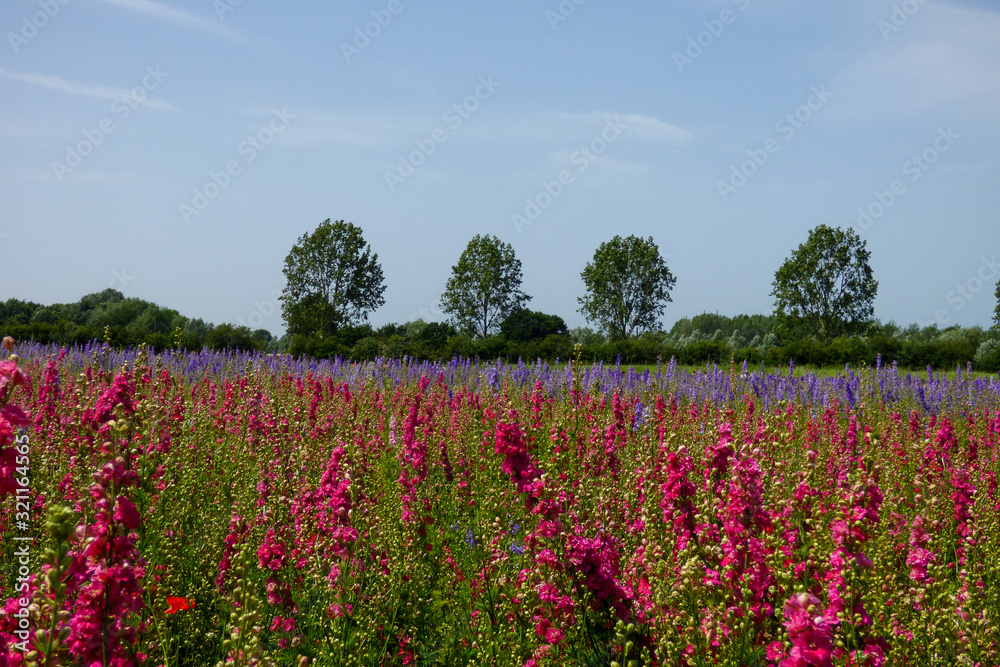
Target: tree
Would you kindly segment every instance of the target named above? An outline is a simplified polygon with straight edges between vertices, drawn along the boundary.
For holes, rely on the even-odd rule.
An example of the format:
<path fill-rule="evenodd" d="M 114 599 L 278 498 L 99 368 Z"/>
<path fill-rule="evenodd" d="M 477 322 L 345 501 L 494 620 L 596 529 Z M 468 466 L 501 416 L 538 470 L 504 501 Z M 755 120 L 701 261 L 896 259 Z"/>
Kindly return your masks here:
<path fill-rule="evenodd" d="M 878 282 L 874 280 L 865 243 L 853 229 L 842 230 L 821 225 L 811 230 L 807 241 L 799 246 L 776 272 L 771 295 L 775 297 L 775 313 L 779 330 L 785 334 L 801 334 L 814 335 L 821 340 L 827 340 L 838 336 L 859 333 L 872 321 L 874 300 L 877 292 Z"/>
<path fill-rule="evenodd" d="M 430 346 L 432 350 L 437 351 L 443 348 L 447 343 L 449 338 L 456 336 L 458 332 L 449 323 L 430 322 L 415 336 L 417 340 Z"/>
<path fill-rule="evenodd" d="M 676 281 L 661 256 L 651 236 L 646 239 L 630 236 L 624 239 L 616 235 L 612 240 L 601 244 L 594 254 L 593 261 L 587 264 L 581 275 L 588 294 L 578 298 L 579 310 L 589 322 L 595 323 L 612 339 L 626 339 L 637 333 L 652 330 L 660 326 L 660 319 L 667 303 L 671 301 L 670 292 Z"/>
<path fill-rule="evenodd" d="M 248 326 L 234 326 L 230 324 L 222 324 L 213 328 L 206 337 L 205 346 L 215 350 L 234 350 L 239 349 L 245 351 L 260 349 L 260 344 L 254 337 Z"/>
<path fill-rule="evenodd" d="M 366 321 L 368 312 L 384 305 L 383 293 L 385 289 L 383 273 L 377 256 L 363 238 L 361 229 L 353 224 L 327 219 L 312 233 L 300 237 L 287 256 L 283 271 L 287 281 L 281 297 L 283 316 L 289 333 L 307 335 L 321 334 L 328 337 L 342 327 Z"/>
<path fill-rule="evenodd" d="M 21 325 L 25 325 L 29 323 L 35 311 L 43 307 L 39 304 L 12 298 L 4 302 L 0 302 L 0 325 L 8 326 Z"/>
<path fill-rule="evenodd" d="M 997 304 L 995 308 L 994 316 L 994 320 L 995 326 L 1000 327 L 1000 281 L 998 281 L 996 287 L 995 296 L 997 300 Z"/>
<path fill-rule="evenodd" d="M 452 275 L 441 298 L 443 312 L 451 316 L 451 321 L 457 328 L 470 334 L 484 338 L 497 332 L 501 324 L 510 314 L 532 298 L 520 290 L 522 280 L 521 263 L 515 256 L 512 246 L 495 237 L 476 235 L 462 253 L 457 264 L 452 267 Z"/>
<path fill-rule="evenodd" d="M 501 334 L 510 341 L 521 342 L 543 339 L 551 335 L 565 335 L 569 332 L 564 321 L 561 317 L 523 309 L 519 309 L 510 314 L 502 323 L 500 327 Z"/>

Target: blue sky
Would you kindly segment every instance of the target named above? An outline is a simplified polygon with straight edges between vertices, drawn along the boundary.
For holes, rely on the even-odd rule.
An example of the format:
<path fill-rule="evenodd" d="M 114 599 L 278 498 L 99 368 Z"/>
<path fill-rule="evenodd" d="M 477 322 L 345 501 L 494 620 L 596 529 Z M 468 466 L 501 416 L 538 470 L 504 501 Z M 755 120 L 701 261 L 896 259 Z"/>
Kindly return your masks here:
<path fill-rule="evenodd" d="M 0 297 L 67 303 L 108 286 L 212 322 L 238 322 L 283 332 L 275 298 L 283 287 L 282 262 L 295 240 L 327 218 L 358 224 L 384 265 L 387 303 L 370 317 L 372 324 L 442 318 L 436 304 L 454 262 L 474 234 L 494 234 L 515 246 L 533 309 L 562 316 L 571 327 L 585 324 L 576 308 L 584 287 L 579 274 L 599 244 L 617 234 L 653 236 L 677 280 L 663 324 L 703 312 L 770 313 L 773 273 L 816 224 L 857 228 L 867 242 L 879 288 L 874 314 L 883 321 L 989 326 L 1000 269 L 1000 4 L 991 2 L 847 0 L 825 4 L 774 0 L 671 1 L 547 0 L 519 3 L 389 1 L 279 4 L 247 0 L 6 0 L 0 17 Z"/>

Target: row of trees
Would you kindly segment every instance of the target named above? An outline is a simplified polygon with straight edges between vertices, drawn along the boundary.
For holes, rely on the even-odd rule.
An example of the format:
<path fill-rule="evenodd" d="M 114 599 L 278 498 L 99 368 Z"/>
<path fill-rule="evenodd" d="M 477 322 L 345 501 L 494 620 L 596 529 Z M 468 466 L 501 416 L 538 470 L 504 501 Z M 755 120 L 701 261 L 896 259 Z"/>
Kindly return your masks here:
<path fill-rule="evenodd" d="M 854 231 L 820 225 L 811 231 L 808 237 L 777 270 L 772 286 L 777 333 L 787 340 L 811 336 L 821 341 L 863 333 L 873 320 L 878 283 L 874 278 L 865 242 Z M 385 281 L 377 256 L 363 239 L 361 230 L 351 223 L 326 220 L 311 234 L 303 235 L 286 258 L 284 272 L 288 283 L 282 296 L 284 316 L 290 332 L 297 335 L 332 335 L 341 325 L 357 325 L 366 320 L 368 312 L 384 304 Z M 657 330 L 676 281 L 651 237 L 617 236 L 599 246 L 581 274 L 586 293 L 578 298 L 579 312 L 608 338 L 619 341 Z M 452 325 L 465 334 L 484 339 L 497 333 L 502 322 L 532 299 L 521 288 L 523 271 L 511 245 L 493 236 L 476 236 L 470 241 L 453 268 L 440 302 Z"/>
<path fill-rule="evenodd" d="M 367 320 L 367 313 L 384 304 L 385 279 L 377 256 L 363 239 L 361 230 L 351 223 L 326 220 L 311 234 L 302 235 L 285 259 L 284 273 L 287 283 L 282 296 L 282 310 L 288 330 L 292 335 L 331 336 L 342 326 L 355 326 Z M 581 313 L 610 337 L 623 339 L 657 328 L 675 280 L 652 238 L 616 237 L 600 246 L 582 273 L 587 293 L 579 299 Z M 502 323 L 515 312 L 522 311 L 531 297 L 521 290 L 522 269 L 511 245 L 493 236 L 474 236 L 453 268 L 441 298 L 442 308 L 458 331 L 482 339 L 498 333 Z"/>
<path fill-rule="evenodd" d="M 873 323 L 862 336 L 840 337 L 821 342 L 812 338 L 782 340 L 772 331 L 750 336 L 753 330 L 742 331 L 736 324 L 752 320 L 774 319 L 762 315 L 733 317 L 710 315 L 681 320 L 680 325 L 696 320 L 708 320 L 716 328 L 696 329 L 675 326 L 670 332 L 648 332 L 634 338 L 611 340 L 587 326 L 566 330 L 561 318 L 521 310 L 502 324 L 499 333 L 484 338 L 464 336 L 448 323 L 414 321 L 402 325 L 388 324 L 376 329 L 366 324 L 342 328 L 334 336 L 323 338 L 292 337 L 288 348 L 291 353 L 322 357 L 340 355 L 360 361 L 382 356 L 398 358 L 404 355 L 420 359 L 447 359 L 456 356 L 487 358 L 567 360 L 579 351 L 586 362 L 652 364 L 674 358 L 684 366 L 747 360 L 750 364 L 785 365 L 792 359 L 798 365 L 835 366 L 869 364 L 897 362 L 906 369 L 953 368 L 972 360 L 977 370 L 1000 371 L 1000 342 L 995 335 L 978 327 L 940 329 L 913 325 L 904 329 L 892 323 Z M 524 327 L 519 331 L 507 324 L 521 319 L 532 322 L 555 321 L 558 328 Z"/>
<path fill-rule="evenodd" d="M 284 261 L 287 284 L 282 295 L 282 312 L 289 332 L 279 341 L 267 331 L 207 323 L 109 289 L 83 298 L 78 303 L 43 306 L 14 299 L 0 304 L 0 328 L 17 338 L 68 344 L 104 338 L 119 346 L 145 344 L 158 348 L 234 348 L 367 358 L 381 355 L 432 358 L 462 356 L 567 359 L 576 344 L 582 345 L 587 358 L 649 363 L 675 356 L 683 363 L 727 360 L 730 356 L 774 363 L 793 358 L 800 362 L 833 363 L 874 359 L 881 353 L 909 366 L 946 365 L 974 358 L 988 367 L 993 356 L 1000 358 L 1000 327 L 988 333 L 980 329 L 901 329 L 894 324 L 880 325 L 873 317 L 873 303 L 877 290 L 864 242 L 852 231 L 817 226 L 776 272 L 772 287 L 776 311 L 771 315 L 742 315 L 732 318 L 708 313 L 678 320 L 669 332 L 661 331 L 661 318 L 676 282 L 652 238 L 616 237 L 600 246 L 581 274 L 586 290 L 577 305 L 591 326 L 569 331 L 561 317 L 527 310 L 531 297 L 522 290 L 521 264 L 510 245 L 493 236 L 474 236 L 455 264 L 440 301 L 449 321 L 438 323 L 413 322 L 374 329 L 367 324 L 368 313 L 384 304 L 385 281 L 380 262 L 356 225 L 326 220 L 311 234 L 301 236 Z M 1000 325 L 1000 282 L 996 318 Z"/>
<path fill-rule="evenodd" d="M 776 316 L 756 315 L 728 316 L 708 313 L 678 320 L 668 332 L 649 332 L 630 338 L 612 340 L 587 326 L 569 330 L 561 317 L 523 309 L 514 312 L 502 322 L 497 333 L 484 338 L 464 335 L 448 322 L 413 321 L 401 325 L 387 324 L 376 329 L 367 324 L 340 327 L 333 335 L 323 337 L 287 336 L 278 341 L 265 330 L 254 331 L 226 324 L 216 326 L 184 317 L 171 310 L 109 290 L 84 297 L 79 303 L 47 306 L 14 300 L 0 303 L 0 330 L 5 335 L 64 345 L 105 338 L 118 347 L 145 344 L 156 349 L 178 348 L 250 349 L 325 357 L 339 355 L 359 360 L 381 356 L 437 359 L 458 356 L 490 358 L 566 360 L 579 350 L 587 361 L 654 363 L 674 357 L 681 364 L 727 363 L 731 359 L 774 365 L 794 360 L 798 364 L 833 365 L 874 363 L 880 354 L 886 363 L 896 359 L 904 368 L 953 367 L 972 359 L 979 370 L 1000 371 L 1000 336 L 980 328 L 899 327 L 893 323 L 873 323 L 859 336 L 834 338 L 824 342 L 809 338 L 782 341 L 775 332 Z"/>
<path fill-rule="evenodd" d="M 118 348 L 143 344 L 159 349 L 171 347 L 226 349 L 265 349 L 276 346 L 278 341 L 266 329 L 253 330 L 228 324 L 214 325 L 199 318 L 188 318 L 176 311 L 141 299 L 125 297 L 119 290 L 107 289 L 101 292 L 87 295 L 75 303 L 45 305 L 13 298 L 0 303 L 0 326 L 4 334 L 19 340 L 34 340 L 42 343 L 83 344 L 96 339 L 107 340 Z"/>
<path fill-rule="evenodd" d="M 567 358 L 577 342 L 595 359 L 626 356 L 630 361 L 649 362 L 669 354 L 691 363 L 718 360 L 728 355 L 773 362 L 795 357 L 817 363 L 875 360 L 882 352 L 910 366 L 951 364 L 975 358 L 991 367 L 996 338 L 974 328 L 932 333 L 922 337 L 902 335 L 895 324 L 881 325 L 875 320 L 873 306 L 878 287 L 865 243 L 854 231 L 821 225 L 778 267 L 771 287 L 776 307 L 773 315 L 739 316 L 739 323 L 708 314 L 678 321 L 669 333 L 660 332 L 661 318 L 676 282 L 652 238 L 617 236 L 599 246 L 581 274 L 586 293 L 578 299 L 579 311 L 596 330 L 585 328 L 568 333 L 561 318 L 525 309 L 531 297 L 522 290 L 522 268 L 511 245 L 489 235 L 472 238 L 452 269 L 440 301 L 449 321 L 430 325 L 420 322 L 374 330 L 364 327 L 368 311 L 383 305 L 384 277 L 377 258 L 355 224 L 325 220 L 314 233 L 303 235 L 285 260 L 287 284 L 282 300 L 293 352 L 343 353 L 366 358 L 379 350 L 392 356 L 474 355 Z M 530 323 L 535 336 L 510 335 L 513 322 Z M 1000 282 L 996 320 L 1000 325 Z M 954 331 L 967 332 L 953 340 Z"/>

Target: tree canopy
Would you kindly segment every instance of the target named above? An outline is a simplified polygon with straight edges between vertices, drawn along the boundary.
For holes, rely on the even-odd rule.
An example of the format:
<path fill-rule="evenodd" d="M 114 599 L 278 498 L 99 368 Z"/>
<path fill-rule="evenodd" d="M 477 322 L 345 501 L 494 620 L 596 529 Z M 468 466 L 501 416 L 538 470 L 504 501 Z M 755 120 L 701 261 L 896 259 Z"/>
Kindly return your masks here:
<path fill-rule="evenodd" d="M 733 333 L 738 332 L 749 340 L 758 336 L 762 337 L 772 332 L 774 325 L 774 317 L 770 315 L 750 315 L 742 314 L 730 317 L 713 313 L 704 313 L 691 317 L 683 317 L 675 322 L 669 333 L 674 336 L 689 336 L 696 332 L 709 336 L 721 331 L 723 338 L 729 338 Z"/>
<path fill-rule="evenodd" d="M 511 313 L 502 323 L 500 327 L 500 333 L 508 340 L 518 342 L 525 342 L 533 340 L 543 339 L 550 335 L 565 335 L 569 332 L 562 317 L 524 309 L 520 309 Z"/>
<path fill-rule="evenodd" d="M 276 349 L 279 343 L 268 331 L 261 329 L 253 333 L 246 327 L 223 324 L 217 327 L 200 319 L 190 319 L 171 309 L 134 297 L 126 297 L 117 290 L 107 289 L 100 292 L 85 295 L 78 302 L 44 305 L 13 299 L 0 303 L 0 330 L 18 340 L 34 339 L 38 342 L 65 345 L 82 344 L 95 340 L 106 340 L 115 346 L 122 347 L 143 344 L 158 350 L 176 347 L 193 350 L 207 346 L 211 348 Z"/>
<path fill-rule="evenodd" d="M 333 335 L 340 327 L 355 325 L 367 320 L 368 313 L 384 305 L 385 288 L 383 272 L 377 256 L 365 241 L 360 228 L 351 223 L 327 219 L 312 233 L 301 236 L 286 257 L 283 271 L 287 282 L 281 297 L 283 315 L 289 334 L 312 335 Z"/>
<path fill-rule="evenodd" d="M 579 310 L 589 322 L 596 323 L 611 339 L 628 339 L 634 334 L 657 329 L 667 302 L 671 301 L 670 292 L 676 281 L 660 254 L 658 247 L 651 236 L 646 239 L 634 236 L 623 238 L 616 235 L 612 240 L 601 244 L 581 274 L 588 293 L 578 299 L 580 306 Z"/>
<path fill-rule="evenodd" d="M 873 306 L 878 284 L 874 277 L 869 263 L 870 255 L 865 243 L 854 230 L 819 225 L 811 231 L 806 242 L 800 245 L 776 272 L 771 295 L 775 297 L 775 311 L 779 332 L 785 335 L 813 335 L 823 341 L 847 334 L 858 333 L 871 323 L 874 311 Z"/>
<path fill-rule="evenodd" d="M 996 287 L 995 295 L 997 302 L 994 313 L 994 322 L 996 326 L 1000 327 L 1000 281 L 998 281 Z"/>
<path fill-rule="evenodd" d="M 519 309 L 532 298 L 520 289 L 522 279 L 521 262 L 515 256 L 512 246 L 493 236 L 476 235 L 469 243 L 454 266 L 441 299 L 443 313 L 450 315 L 452 323 L 459 329 L 476 336 L 484 338 L 498 332 L 501 324 L 512 312 Z"/>

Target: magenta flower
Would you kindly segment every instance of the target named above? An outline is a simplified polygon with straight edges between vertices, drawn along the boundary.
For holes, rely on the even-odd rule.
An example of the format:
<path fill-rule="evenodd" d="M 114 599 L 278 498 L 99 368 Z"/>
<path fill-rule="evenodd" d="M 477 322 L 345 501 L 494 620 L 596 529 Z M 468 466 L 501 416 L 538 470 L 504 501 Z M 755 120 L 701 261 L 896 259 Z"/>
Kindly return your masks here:
<path fill-rule="evenodd" d="M 624 603 L 632 597 L 617 579 L 619 563 L 618 539 L 606 535 L 595 538 L 586 538 L 574 535 L 567 538 L 565 559 L 584 580 L 585 585 L 596 595 L 596 603 L 604 603 L 613 608 L 621 619 L 627 620 L 629 613 Z"/>
<path fill-rule="evenodd" d="M 5 402 L 7 399 L 7 394 L 12 387 L 21 386 L 30 387 L 30 378 L 20 370 L 15 362 L 11 360 L 0 361 L 0 402 Z"/>
<path fill-rule="evenodd" d="M 135 410 L 133 399 L 135 392 L 133 384 L 127 376 L 119 374 L 114 379 L 111 386 L 101 394 L 91 414 L 91 419 L 95 428 L 99 427 L 114 418 L 114 410 L 117 405 L 121 404 L 126 412 L 131 413 Z"/>
<path fill-rule="evenodd" d="M 351 524 L 349 513 L 352 507 L 351 492 L 352 481 L 342 465 L 345 454 L 343 446 L 336 446 L 333 451 L 322 476 L 318 488 L 303 491 L 292 501 L 291 512 L 295 519 L 296 540 L 298 545 L 308 544 L 318 539 L 318 547 L 324 555 L 345 559 L 349 548 L 358 538 L 358 532 Z"/>
<path fill-rule="evenodd" d="M 785 625 L 790 640 L 793 646 L 788 656 L 781 660 L 778 667 L 833 667 L 832 656 L 833 649 L 831 628 L 825 619 L 819 606 L 819 600 L 811 594 L 801 593 L 790 598 L 784 605 Z"/>
<path fill-rule="evenodd" d="M 266 534 L 264 541 L 258 549 L 257 554 L 260 568 L 276 571 L 282 568 L 286 562 L 287 553 L 285 547 L 277 538 L 273 529 L 269 529 Z"/>
<path fill-rule="evenodd" d="M 528 452 L 527 444 L 517 422 L 517 411 L 511 410 L 508 415 L 508 422 L 502 422 L 497 425 L 494 449 L 496 453 L 505 456 L 500 468 L 510 477 L 512 482 L 520 493 L 528 492 L 533 481 L 540 476 L 540 472 L 534 465 Z"/>
<path fill-rule="evenodd" d="M 661 486 L 662 499 L 660 503 L 664 522 L 671 525 L 676 536 L 676 550 L 683 550 L 694 535 L 695 525 L 695 510 L 693 501 L 697 489 L 687 476 L 693 471 L 694 461 L 682 451 L 679 455 L 672 452 L 668 454 L 665 468 L 666 480 Z"/>
<path fill-rule="evenodd" d="M 910 549 L 905 562 L 910 568 L 910 579 L 919 583 L 926 581 L 927 576 L 927 569 L 930 564 L 936 561 L 936 555 L 925 548 L 929 541 L 924 528 L 924 519 L 922 515 L 918 515 L 911 524 L 911 530 L 909 538 L 909 545 Z"/>
<path fill-rule="evenodd" d="M 119 496 L 116 500 L 116 507 L 114 515 L 114 519 L 122 524 L 127 530 L 136 530 L 140 527 L 141 519 L 140 514 L 131 500 L 124 496 Z"/>

